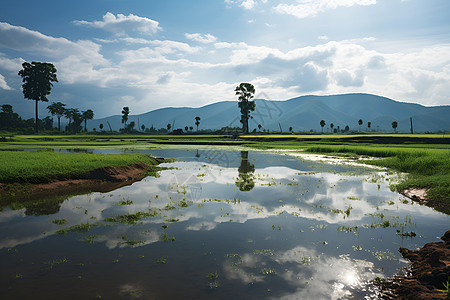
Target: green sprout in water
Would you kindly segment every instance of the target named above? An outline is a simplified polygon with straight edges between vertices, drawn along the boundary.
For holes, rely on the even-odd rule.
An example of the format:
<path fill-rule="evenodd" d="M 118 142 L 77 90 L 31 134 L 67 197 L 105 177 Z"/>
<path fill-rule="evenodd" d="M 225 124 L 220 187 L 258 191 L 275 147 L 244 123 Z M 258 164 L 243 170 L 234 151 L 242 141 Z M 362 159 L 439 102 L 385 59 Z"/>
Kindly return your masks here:
<path fill-rule="evenodd" d="M 219 287 L 218 274 L 216 269 L 215 273 L 210 273 L 206 276 L 208 277 L 210 281 L 209 285 L 211 289 L 217 288 Z"/>
<path fill-rule="evenodd" d="M 56 219 L 51 222 L 57 225 L 63 225 L 68 221 L 65 219 Z"/>

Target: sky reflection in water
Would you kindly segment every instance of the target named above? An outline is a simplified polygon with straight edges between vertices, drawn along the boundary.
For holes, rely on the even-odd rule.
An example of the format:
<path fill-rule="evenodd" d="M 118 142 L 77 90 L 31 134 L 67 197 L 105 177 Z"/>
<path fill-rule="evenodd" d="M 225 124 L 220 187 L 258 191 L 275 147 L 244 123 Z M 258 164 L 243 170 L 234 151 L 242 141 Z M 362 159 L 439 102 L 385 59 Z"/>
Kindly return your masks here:
<path fill-rule="evenodd" d="M 3 267 L 0 278 L 7 283 L 5 295 L 27 295 L 26 290 L 33 288 L 39 283 L 42 295 L 65 295 L 64 287 L 77 279 L 70 277 L 79 262 L 90 262 L 88 276 L 76 283 L 84 288 L 72 297 L 92 297 L 96 294 L 118 298 L 123 296 L 149 298 L 154 297 L 239 298 L 279 298 L 284 299 L 323 298 L 338 299 L 353 295 L 359 298 L 372 293 L 367 283 L 376 276 L 391 276 L 405 263 L 397 251 L 399 246 L 414 249 L 434 240 L 447 229 L 449 217 L 418 205 L 389 190 L 389 182 L 398 175 L 356 167 L 328 165 L 270 153 L 233 151 L 164 149 L 149 151 L 153 154 L 185 160 L 163 165 L 172 169 L 162 171 L 159 178 L 150 177 L 110 193 L 96 193 L 73 197 L 63 202 L 57 214 L 40 216 L 26 215 L 25 210 L 4 209 L 0 214 L 0 256 Z M 50 274 L 42 274 L 42 262 L 65 256 L 70 262 L 59 269 L 66 275 L 56 280 Z M 159 215 L 143 218 L 133 225 L 104 221 L 119 216 L 150 211 Z M 84 233 L 54 234 L 57 230 L 88 222 L 97 226 Z M 207 275 L 218 271 L 218 288 L 211 289 Z M 418 236 L 412 239 L 400 236 L 398 232 L 414 231 Z M 63 226 L 51 223 L 55 219 L 67 219 Z M 21 263 L 11 259 L 14 251 L 20 254 Z M 61 287 L 44 288 L 55 281 Z M 21 282 L 13 277 L 23 273 L 24 278 Z"/>

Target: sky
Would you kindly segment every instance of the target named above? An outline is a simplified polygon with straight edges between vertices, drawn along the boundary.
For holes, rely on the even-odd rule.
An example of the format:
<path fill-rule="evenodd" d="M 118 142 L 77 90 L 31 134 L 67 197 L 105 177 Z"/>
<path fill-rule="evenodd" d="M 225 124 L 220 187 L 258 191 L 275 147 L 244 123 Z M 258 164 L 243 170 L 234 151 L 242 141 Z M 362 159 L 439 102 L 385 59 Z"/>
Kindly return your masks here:
<path fill-rule="evenodd" d="M 24 99 L 21 88 L 21 78 L 17 75 L 23 62 L 39 61 L 53 63 L 57 69 L 58 83 L 54 84 L 48 103 L 40 103 L 40 116 L 48 115 L 45 107 L 52 102 L 62 101 L 69 107 L 94 110 L 95 118 L 119 114 L 124 106 L 130 107 L 131 114 L 139 114 L 163 107 L 198 107 L 220 101 L 238 101 L 233 90 L 241 82 L 251 82 L 256 88 L 255 99 L 284 100 L 304 95 L 324 95 L 348 93 L 369 93 L 387 97 L 398 101 L 418 103 L 426 106 L 450 105 L 450 0 L 289 0 L 285 1 L 265 0 L 82 0 L 72 1 L 50 0 L 0 0 L 0 104 L 11 104 L 16 112 L 26 118 L 34 117 L 34 101 Z"/>

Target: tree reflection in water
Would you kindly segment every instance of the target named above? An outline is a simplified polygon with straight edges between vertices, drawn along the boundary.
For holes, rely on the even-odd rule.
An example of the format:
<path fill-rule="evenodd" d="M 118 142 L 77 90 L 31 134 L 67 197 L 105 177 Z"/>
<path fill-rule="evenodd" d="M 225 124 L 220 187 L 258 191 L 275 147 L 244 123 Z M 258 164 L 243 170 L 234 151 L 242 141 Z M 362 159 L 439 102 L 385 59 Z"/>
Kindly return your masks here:
<path fill-rule="evenodd" d="M 239 168 L 238 169 L 238 173 L 239 173 L 235 183 L 237 187 L 238 187 L 240 191 L 250 191 L 254 188 L 255 184 L 254 179 L 255 181 L 254 174 L 255 170 L 255 166 L 254 165 L 249 163 L 248 156 L 248 151 L 241 151 L 241 163 Z"/>

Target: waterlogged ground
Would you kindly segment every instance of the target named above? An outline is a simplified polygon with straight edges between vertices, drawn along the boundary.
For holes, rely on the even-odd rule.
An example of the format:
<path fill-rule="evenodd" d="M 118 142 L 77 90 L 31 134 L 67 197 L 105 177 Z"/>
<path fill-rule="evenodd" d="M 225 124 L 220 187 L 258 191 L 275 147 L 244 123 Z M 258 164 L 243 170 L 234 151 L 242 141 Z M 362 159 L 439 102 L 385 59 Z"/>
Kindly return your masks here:
<path fill-rule="evenodd" d="M 389 189 L 389 184 L 398 179 L 398 175 L 360 167 L 324 164 L 295 157 L 259 152 L 243 152 L 237 151 L 164 149 L 145 152 L 160 156 L 178 158 L 178 162 L 163 164 L 170 169 L 161 171 L 159 178 L 147 177 L 142 181 L 109 193 L 94 193 L 45 204 L 39 203 L 23 209 L 7 208 L 0 212 L 0 299 L 291 299 L 330 299 L 376 297 L 370 281 L 377 277 L 391 276 L 407 264 L 397 251 L 399 246 L 415 249 L 438 239 L 448 228 L 450 217 L 414 203 Z"/>

